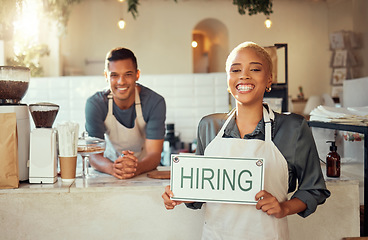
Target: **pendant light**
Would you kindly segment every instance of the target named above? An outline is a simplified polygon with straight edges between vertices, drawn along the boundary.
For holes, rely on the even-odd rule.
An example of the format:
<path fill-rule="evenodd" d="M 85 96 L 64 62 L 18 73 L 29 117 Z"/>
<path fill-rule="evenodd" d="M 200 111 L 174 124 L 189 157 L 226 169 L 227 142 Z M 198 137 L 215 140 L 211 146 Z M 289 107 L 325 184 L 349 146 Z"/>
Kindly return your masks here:
<path fill-rule="evenodd" d="M 120 18 L 119 22 L 118 20 L 118 25 L 119 29 L 122 29 L 120 30 L 124 29 L 126 24 L 123 18 Z"/>
<path fill-rule="evenodd" d="M 123 18 L 122 16 L 119 20 L 117 24 L 119 28 L 120 30 L 121 28 L 121 30 L 125 28 L 126 24 L 126 23 Z M 123 15 L 123 5 L 121 5 L 121 16 Z M 126 0 L 118 0 L 118 2 L 122 3 Z"/>
<path fill-rule="evenodd" d="M 268 27 L 268 29 L 271 28 L 272 22 L 268 16 L 264 23 L 267 29 Z"/>

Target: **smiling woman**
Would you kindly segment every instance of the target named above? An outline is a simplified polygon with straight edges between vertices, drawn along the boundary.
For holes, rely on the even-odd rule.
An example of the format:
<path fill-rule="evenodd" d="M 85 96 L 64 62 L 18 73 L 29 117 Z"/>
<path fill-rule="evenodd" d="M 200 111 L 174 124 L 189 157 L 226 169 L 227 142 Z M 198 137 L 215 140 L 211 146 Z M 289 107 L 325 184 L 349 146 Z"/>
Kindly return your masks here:
<path fill-rule="evenodd" d="M 312 134 L 304 118 L 296 114 L 287 115 L 275 113 L 267 104 L 263 104 L 263 96 L 265 91 L 269 91 L 272 81 L 272 60 L 264 48 L 252 42 L 244 42 L 233 49 L 226 62 L 226 69 L 228 90 L 235 99 L 236 107 L 229 113 L 216 113 L 205 116 L 199 121 L 196 154 L 208 157 L 215 157 L 223 159 L 239 158 L 243 160 L 248 159 L 261 159 L 264 166 L 264 173 L 257 183 L 265 183 L 250 196 L 256 201 L 255 205 L 225 204 L 218 201 L 215 203 L 200 199 L 183 199 L 175 200 L 176 190 L 173 184 L 166 187 L 162 196 L 166 209 L 170 210 L 184 201 L 189 208 L 196 209 L 201 208 L 205 204 L 205 219 L 203 227 L 202 239 L 221 239 L 225 238 L 242 239 L 289 239 L 287 216 L 295 214 L 305 217 L 315 212 L 317 205 L 324 203 L 330 194 L 326 187 L 321 169 L 317 152 Z M 206 180 L 209 184 L 217 171 L 202 170 L 202 183 Z M 190 167 L 197 168 L 205 165 L 202 160 L 198 160 Z M 240 179 L 244 171 L 238 167 L 234 167 Z M 306 181 L 300 178 L 292 180 L 293 176 L 303 176 L 313 181 Z M 250 187 L 257 182 L 253 179 L 247 179 Z M 297 135 L 285 136 L 283 131 Z M 192 177 L 186 172 L 186 180 Z M 288 192 L 294 192 L 290 198 Z M 246 190 L 247 186 L 241 186 Z"/>

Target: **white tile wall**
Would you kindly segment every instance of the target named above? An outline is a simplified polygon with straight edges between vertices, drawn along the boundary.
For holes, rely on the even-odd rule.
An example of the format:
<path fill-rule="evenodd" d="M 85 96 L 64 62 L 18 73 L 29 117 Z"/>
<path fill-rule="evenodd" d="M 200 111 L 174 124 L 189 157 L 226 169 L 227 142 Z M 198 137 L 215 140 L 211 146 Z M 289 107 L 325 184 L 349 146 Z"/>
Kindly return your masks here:
<path fill-rule="evenodd" d="M 139 82 L 157 92 L 165 98 L 167 109 L 166 123 L 175 123 L 175 129 L 183 142 L 192 142 L 196 137 L 197 126 L 200 119 L 205 115 L 216 112 L 227 112 L 229 109 L 226 77 L 226 73 L 211 73 L 209 74 L 179 74 L 157 75 L 146 75 L 142 74 Z M 58 122 L 73 121 L 80 123 L 80 133 L 84 130 L 85 117 L 84 110 L 86 99 L 97 91 L 98 91 L 108 86 L 103 76 L 70 76 L 66 77 L 56 77 L 34 78 L 30 79 L 30 85 L 27 93 L 22 102 L 29 104 L 39 102 L 51 102 L 59 105 L 60 109 L 54 124 L 55 127 Z M 34 127 L 32 120 L 32 127 Z"/>
<path fill-rule="evenodd" d="M 139 81 L 144 85 L 153 89 L 165 98 L 167 106 L 167 110 L 166 123 L 175 123 L 175 131 L 179 134 L 182 141 L 187 142 L 192 142 L 196 137 L 197 127 L 199 122 L 202 117 L 208 114 L 218 112 L 225 112 L 229 111 L 228 96 L 226 78 L 226 73 L 211 73 L 207 74 L 190 74 L 156 75 L 142 75 Z"/>
<path fill-rule="evenodd" d="M 55 77 L 35 78 L 31 78 L 29 88 L 25 96 L 22 101 L 23 102 L 28 104 L 40 102 L 51 102 L 59 105 L 60 107 L 59 112 L 55 121 L 54 126 L 59 122 L 70 121 L 78 122 L 80 126 L 80 133 L 84 130 L 85 117 L 84 110 L 86 99 L 97 91 L 108 86 L 103 76 L 69 76 L 67 77 Z M 33 120 L 31 120 L 31 127 L 34 128 Z"/>

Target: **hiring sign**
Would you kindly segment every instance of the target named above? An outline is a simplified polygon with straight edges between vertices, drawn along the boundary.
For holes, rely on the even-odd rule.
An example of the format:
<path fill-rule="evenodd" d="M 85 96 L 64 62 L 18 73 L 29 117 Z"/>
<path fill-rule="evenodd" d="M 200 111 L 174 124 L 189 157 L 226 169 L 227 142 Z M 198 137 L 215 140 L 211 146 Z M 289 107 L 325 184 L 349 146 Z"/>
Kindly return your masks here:
<path fill-rule="evenodd" d="M 255 159 L 251 158 L 213 157 L 193 155 L 171 155 L 171 189 L 174 195 L 173 200 L 187 201 L 206 202 L 238 203 L 243 204 L 256 204 L 255 195 L 264 188 L 264 159 L 260 158 Z"/>

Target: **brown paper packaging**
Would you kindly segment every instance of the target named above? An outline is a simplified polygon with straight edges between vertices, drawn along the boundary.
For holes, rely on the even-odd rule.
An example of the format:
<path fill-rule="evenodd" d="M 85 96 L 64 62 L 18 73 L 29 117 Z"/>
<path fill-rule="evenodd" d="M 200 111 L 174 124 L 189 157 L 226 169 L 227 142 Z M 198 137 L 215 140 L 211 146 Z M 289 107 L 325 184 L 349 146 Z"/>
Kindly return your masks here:
<path fill-rule="evenodd" d="M 17 135 L 16 114 L 14 113 L 0 113 L 0 175 L 0 189 L 18 188 L 19 186 L 18 151 Z"/>

